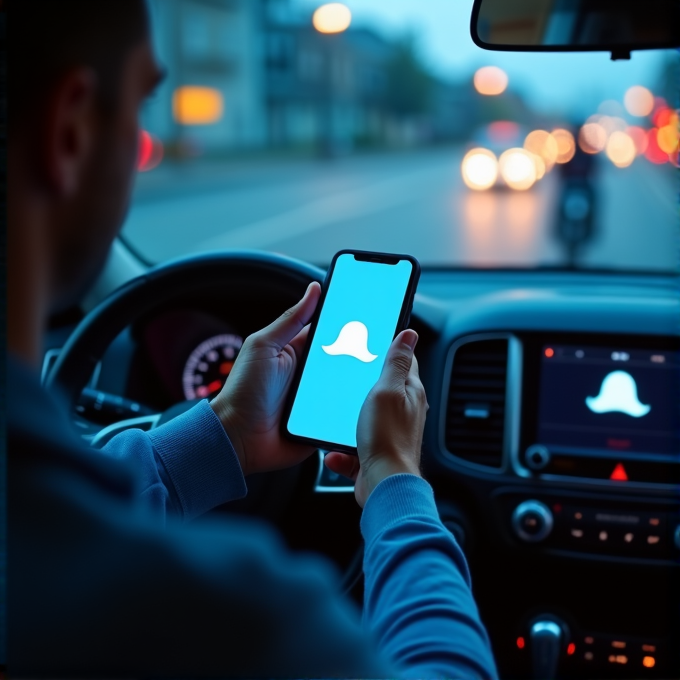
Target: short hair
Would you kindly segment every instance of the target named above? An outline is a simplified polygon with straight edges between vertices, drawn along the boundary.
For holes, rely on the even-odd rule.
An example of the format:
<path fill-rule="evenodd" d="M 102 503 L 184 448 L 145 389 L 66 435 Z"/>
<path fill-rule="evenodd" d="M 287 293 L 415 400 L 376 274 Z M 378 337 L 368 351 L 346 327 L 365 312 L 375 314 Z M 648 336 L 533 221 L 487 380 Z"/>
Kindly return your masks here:
<path fill-rule="evenodd" d="M 98 93 L 104 105 L 115 107 L 122 64 L 129 50 L 149 35 L 149 18 L 145 0 L 10 0 L 7 4 L 8 67 L 8 111 L 12 128 L 30 121 L 42 107 L 54 85 L 69 69 L 80 66 L 90 66 L 98 76 Z"/>

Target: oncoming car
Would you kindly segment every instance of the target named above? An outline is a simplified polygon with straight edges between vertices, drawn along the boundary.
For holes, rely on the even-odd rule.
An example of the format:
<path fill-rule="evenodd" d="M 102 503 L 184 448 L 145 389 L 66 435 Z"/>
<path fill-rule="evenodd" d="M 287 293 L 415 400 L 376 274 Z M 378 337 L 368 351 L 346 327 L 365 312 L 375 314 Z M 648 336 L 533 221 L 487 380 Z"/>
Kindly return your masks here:
<path fill-rule="evenodd" d="M 565 164 L 571 161 L 575 154 L 576 147 L 573 134 L 565 128 L 556 128 L 550 132 L 540 129 L 530 131 L 516 123 L 509 121 L 494 121 L 477 132 L 473 137 L 472 142 L 475 146 L 466 153 L 461 164 L 461 170 L 464 182 L 470 189 L 483 190 L 495 187 L 504 187 L 520 191 L 530 189 L 558 164 Z"/>

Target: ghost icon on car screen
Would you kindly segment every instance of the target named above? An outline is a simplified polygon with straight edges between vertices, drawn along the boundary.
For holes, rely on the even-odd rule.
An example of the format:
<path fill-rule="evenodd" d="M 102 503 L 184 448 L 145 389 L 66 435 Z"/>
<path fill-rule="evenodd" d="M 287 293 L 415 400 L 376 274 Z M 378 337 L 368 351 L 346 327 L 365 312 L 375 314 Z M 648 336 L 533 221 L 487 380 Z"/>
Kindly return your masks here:
<path fill-rule="evenodd" d="M 586 404 L 591 411 L 595 413 L 621 412 L 636 418 L 644 416 L 651 410 L 651 406 L 643 404 L 638 400 L 637 386 L 633 377 L 625 371 L 618 370 L 610 373 L 604 378 L 599 394 L 595 397 L 586 397 Z"/>

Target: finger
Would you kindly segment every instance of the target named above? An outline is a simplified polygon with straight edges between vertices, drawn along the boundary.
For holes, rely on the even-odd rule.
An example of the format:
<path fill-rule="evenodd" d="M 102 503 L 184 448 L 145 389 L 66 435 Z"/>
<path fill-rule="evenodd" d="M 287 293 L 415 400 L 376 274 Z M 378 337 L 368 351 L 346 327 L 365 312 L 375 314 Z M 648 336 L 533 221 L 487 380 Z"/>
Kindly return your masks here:
<path fill-rule="evenodd" d="M 288 310 L 268 326 L 258 333 L 259 339 L 275 346 L 280 350 L 292 340 L 309 322 L 317 306 L 321 292 L 320 285 L 316 282 L 312 282 L 308 287 L 302 299 L 294 306 Z"/>
<path fill-rule="evenodd" d="M 414 355 L 410 369 L 406 381 L 406 391 L 413 396 L 418 395 L 421 391 L 424 396 L 425 390 L 419 375 L 419 369 L 416 356 Z"/>
<path fill-rule="evenodd" d="M 412 358 L 412 361 L 408 377 L 409 379 L 413 377 L 419 378 L 419 364 L 415 353 Z"/>
<path fill-rule="evenodd" d="M 301 359 L 302 353 L 308 337 L 309 333 L 310 326 L 308 324 L 300 333 L 291 340 L 290 345 L 293 349 L 296 357 L 298 361 Z"/>
<path fill-rule="evenodd" d="M 395 338 L 390 347 L 383 367 L 379 381 L 394 388 L 403 388 L 412 366 L 414 357 L 413 352 L 418 339 L 417 333 L 410 329 L 403 331 Z"/>
<path fill-rule="evenodd" d="M 417 358 L 414 353 L 411 365 L 405 382 L 407 386 L 412 385 L 417 386 L 421 386 L 422 384 L 419 373 L 419 364 Z"/>
<path fill-rule="evenodd" d="M 358 457 L 338 452 L 329 452 L 324 459 L 324 463 L 329 470 L 355 481 L 359 471 L 360 465 Z"/>

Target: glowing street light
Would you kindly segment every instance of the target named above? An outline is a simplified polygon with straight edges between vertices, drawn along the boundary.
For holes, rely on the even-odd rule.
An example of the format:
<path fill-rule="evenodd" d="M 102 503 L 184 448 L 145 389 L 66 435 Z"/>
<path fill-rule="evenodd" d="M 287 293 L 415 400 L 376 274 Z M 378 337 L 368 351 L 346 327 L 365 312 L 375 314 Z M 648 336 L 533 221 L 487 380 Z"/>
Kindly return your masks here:
<path fill-rule="evenodd" d="M 482 95 L 498 95 L 506 90 L 508 83 L 508 76 L 503 70 L 495 66 L 487 66 L 481 68 L 476 71 L 473 79 L 475 89 Z"/>
<path fill-rule="evenodd" d="M 635 144 L 637 155 L 643 155 L 647 149 L 648 145 L 648 133 L 644 128 L 637 126 L 629 126 L 625 131 Z"/>
<path fill-rule="evenodd" d="M 631 165 L 636 155 L 636 148 L 634 140 L 627 134 L 621 131 L 615 131 L 609 138 L 606 147 L 606 155 L 617 168 L 624 168 Z"/>
<path fill-rule="evenodd" d="M 541 157 L 545 165 L 545 171 L 550 171 L 556 162 L 559 154 L 558 142 L 551 134 L 544 130 L 534 130 L 528 134 L 523 145 L 526 150 L 537 156 Z"/>
<path fill-rule="evenodd" d="M 556 160 L 557 164 L 563 164 L 568 162 L 574 157 L 576 146 L 574 136 L 568 130 L 559 128 L 552 131 L 552 136 L 557 143 L 558 149 L 558 154 Z"/>
<path fill-rule="evenodd" d="M 651 113 L 654 107 L 654 96 L 648 89 L 642 86 L 632 86 L 626 92 L 624 98 L 624 104 L 629 114 L 638 117 L 646 117 Z"/>
<path fill-rule="evenodd" d="M 350 9 L 342 3 L 329 3 L 321 6 L 314 12 L 312 22 L 315 29 L 321 33 L 328 34 L 334 34 L 346 31 L 350 26 L 352 17 Z"/>
<path fill-rule="evenodd" d="M 604 150 L 606 146 L 608 138 L 607 130 L 599 122 L 588 122 L 579 129 L 578 142 L 579 146 L 585 153 L 592 154 L 596 154 Z"/>

